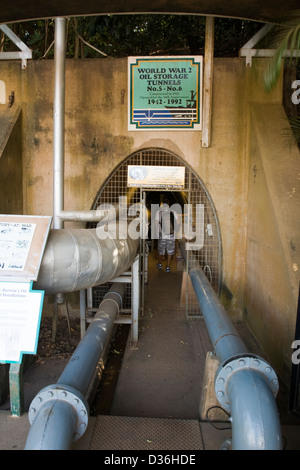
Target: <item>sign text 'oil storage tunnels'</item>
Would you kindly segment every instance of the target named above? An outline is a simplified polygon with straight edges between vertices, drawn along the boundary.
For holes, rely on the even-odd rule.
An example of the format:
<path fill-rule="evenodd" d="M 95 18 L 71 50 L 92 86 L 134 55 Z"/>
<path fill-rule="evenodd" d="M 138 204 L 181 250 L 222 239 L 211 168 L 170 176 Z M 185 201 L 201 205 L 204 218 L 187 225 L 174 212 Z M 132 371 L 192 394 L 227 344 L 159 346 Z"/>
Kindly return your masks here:
<path fill-rule="evenodd" d="M 129 114 L 129 130 L 168 130 L 172 129 L 187 130 L 201 130 L 202 100 L 202 56 L 184 57 L 128 57 Z"/>

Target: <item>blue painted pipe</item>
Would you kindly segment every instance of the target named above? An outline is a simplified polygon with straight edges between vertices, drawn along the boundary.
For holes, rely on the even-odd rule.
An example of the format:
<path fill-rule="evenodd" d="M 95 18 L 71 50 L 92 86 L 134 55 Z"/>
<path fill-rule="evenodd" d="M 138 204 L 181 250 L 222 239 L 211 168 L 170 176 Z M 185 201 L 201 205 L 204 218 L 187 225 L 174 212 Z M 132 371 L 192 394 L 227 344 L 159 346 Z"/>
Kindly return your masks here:
<path fill-rule="evenodd" d="M 278 412 L 273 393 L 265 376 L 259 372 L 246 368 L 232 374 L 227 384 L 227 392 L 229 399 L 229 404 L 232 420 L 232 450 L 281 450 L 282 446 L 281 431 Z"/>
<path fill-rule="evenodd" d="M 191 254 L 187 263 L 187 254 L 184 243 L 180 243 L 180 248 L 184 258 L 186 266 L 188 266 L 188 272 L 208 331 L 214 349 L 220 363 L 224 363 L 234 357 L 248 353 L 247 348 L 238 333 L 232 322 L 229 318 L 223 306 L 220 302 L 215 292 L 205 274 Z"/>
<path fill-rule="evenodd" d="M 215 380 L 215 388 L 218 400 L 231 413 L 232 427 L 232 450 L 281 450 L 282 446 L 279 416 L 275 400 L 278 387 L 278 380 L 271 366 L 260 358 L 250 354 L 208 280 L 203 271 L 191 254 L 187 264 L 187 255 L 184 244 L 180 242 L 180 247 L 187 266 L 189 275 L 215 352 L 220 364 Z"/>
<path fill-rule="evenodd" d="M 89 409 L 85 397 L 100 359 L 111 337 L 115 319 L 121 307 L 125 292 L 125 283 L 114 283 L 110 290 L 101 303 L 98 310 L 66 367 L 55 385 L 50 385 L 39 392 L 31 403 L 28 414 L 31 427 L 26 441 L 25 450 L 69 450 L 73 441 L 82 436 L 87 429 Z"/>
<path fill-rule="evenodd" d="M 200 306 L 213 347 L 218 358 L 221 363 L 227 362 L 230 358 L 249 353 L 244 343 L 240 337 L 236 329 L 231 321 L 228 317 L 224 308 L 220 302 L 207 278 L 202 269 L 193 267 L 189 271 L 189 275 Z"/>

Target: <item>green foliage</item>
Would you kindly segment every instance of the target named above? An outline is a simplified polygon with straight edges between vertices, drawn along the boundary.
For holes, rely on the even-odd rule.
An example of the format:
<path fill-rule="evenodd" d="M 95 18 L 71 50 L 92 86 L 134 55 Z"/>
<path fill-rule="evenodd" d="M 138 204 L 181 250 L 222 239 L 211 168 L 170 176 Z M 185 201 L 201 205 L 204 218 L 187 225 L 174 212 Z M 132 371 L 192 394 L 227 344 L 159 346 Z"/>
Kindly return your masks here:
<path fill-rule="evenodd" d="M 89 17 L 72 18 L 68 20 L 67 33 L 67 58 L 92 58 L 107 55 L 111 57 L 124 57 L 132 55 L 196 55 L 204 53 L 205 35 L 205 16 L 191 15 L 156 15 L 108 15 Z M 215 18 L 215 57 L 237 57 L 239 48 L 261 27 L 260 23 L 242 20 L 223 18 Z M 33 59 L 53 58 L 54 20 L 40 20 L 10 25 L 15 32 L 33 51 Z M 12 46 L 6 38 L 1 50 L 8 50 Z"/>
<path fill-rule="evenodd" d="M 277 28 L 274 40 L 277 45 L 274 56 L 270 62 L 268 67 L 264 75 L 264 82 L 266 91 L 269 92 L 274 88 L 277 83 L 282 68 L 283 60 L 287 60 L 290 64 L 294 61 L 298 76 L 299 74 L 300 70 L 299 58 L 300 60 L 300 10 L 297 10 L 290 13 L 283 23 Z M 290 124 L 296 143 L 300 144 L 300 113 L 295 117 L 289 117 Z M 287 59 L 284 59 L 287 51 L 289 51 Z"/>
<path fill-rule="evenodd" d="M 36 59 L 42 57 L 46 53 L 49 46 L 54 38 L 54 20 L 38 20 L 40 21 L 35 21 L 20 23 L 16 23 L 8 26 L 12 29 L 19 38 L 33 50 L 33 58 Z M 10 51 L 16 49 L 13 43 L 5 36 L 3 38 L 2 50 L 5 51 L 9 50 Z M 53 53 L 49 55 L 48 54 L 48 58 L 53 58 Z"/>
<path fill-rule="evenodd" d="M 293 134 L 295 141 L 298 144 L 300 144 L 300 115 L 297 116 L 289 119 L 289 121 Z"/>
<path fill-rule="evenodd" d="M 239 49 L 262 27 L 261 23 L 254 22 L 246 20 L 240 20 L 229 18 L 215 18 L 215 57 L 238 57 Z"/>
<path fill-rule="evenodd" d="M 282 67 L 282 62 L 286 52 L 289 51 L 289 55 L 288 59 L 290 63 L 293 60 L 298 63 L 300 57 L 299 53 L 300 47 L 300 9 L 291 14 L 290 18 L 277 29 L 274 39 L 277 44 L 274 56 L 270 62 L 267 70 L 264 76 L 265 87 L 268 92 L 272 90 L 277 83 Z"/>

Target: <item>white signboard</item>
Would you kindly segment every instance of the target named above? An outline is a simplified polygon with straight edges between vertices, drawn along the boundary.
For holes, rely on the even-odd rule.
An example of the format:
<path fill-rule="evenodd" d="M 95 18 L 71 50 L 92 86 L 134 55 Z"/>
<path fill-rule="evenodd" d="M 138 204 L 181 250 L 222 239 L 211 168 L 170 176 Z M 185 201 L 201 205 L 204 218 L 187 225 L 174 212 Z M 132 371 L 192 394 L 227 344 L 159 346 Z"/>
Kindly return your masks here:
<path fill-rule="evenodd" d="M 46 242 L 49 232 L 52 218 L 47 216 L 36 216 L 0 214 L 0 281 L 9 280 L 20 280 L 33 281 L 37 280 L 39 270 Z"/>
<path fill-rule="evenodd" d="M 24 271 L 26 262 L 33 237 L 36 227 L 36 223 L 22 223 L 0 222 L 0 273 L 5 270 L 18 271 Z"/>
<path fill-rule="evenodd" d="M 44 295 L 44 291 L 32 291 L 32 282 L 37 280 L 39 270 L 51 224 L 52 217 L 0 214 L 0 362 L 9 363 L 21 363 L 23 354 L 36 354 Z"/>
<path fill-rule="evenodd" d="M 0 282 L 0 362 L 9 363 L 21 363 L 23 354 L 36 354 L 38 340 L 44 295 L 43 291 L 31 291 L 32 282 L 8 282 Z"/>
<path fill-rule="evenodd" d="M 158 188 L 164 188 L 183 189 L 185 181 L 185 167 L 181 166 L 180 167 L 166 166 L 140 166 L 128 165 L 128 179 L 127 183 L 128 187 Z"/>

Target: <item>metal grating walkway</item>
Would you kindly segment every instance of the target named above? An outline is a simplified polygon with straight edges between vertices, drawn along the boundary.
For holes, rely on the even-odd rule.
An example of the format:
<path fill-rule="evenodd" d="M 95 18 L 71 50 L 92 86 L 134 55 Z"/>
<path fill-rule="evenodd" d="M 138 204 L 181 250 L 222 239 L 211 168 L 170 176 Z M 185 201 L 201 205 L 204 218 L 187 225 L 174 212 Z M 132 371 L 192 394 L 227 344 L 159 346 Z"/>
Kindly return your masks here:
<path fill-rule="evenodd" d="M 165 419 L 153 418 L 106 416 L 97 416 L 94 430 L 90 445 L 90 450 L 180 450 L 203 450 L 203 441 L 198 420 Z"/>

